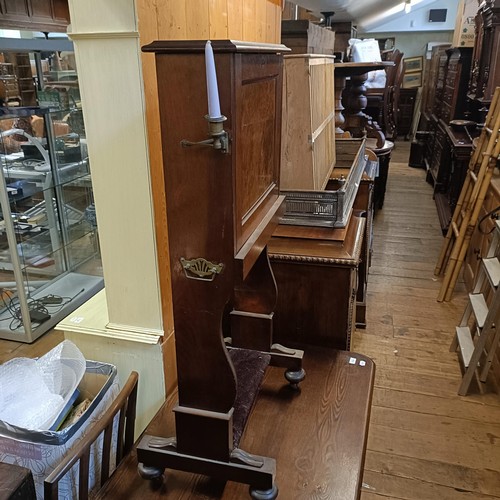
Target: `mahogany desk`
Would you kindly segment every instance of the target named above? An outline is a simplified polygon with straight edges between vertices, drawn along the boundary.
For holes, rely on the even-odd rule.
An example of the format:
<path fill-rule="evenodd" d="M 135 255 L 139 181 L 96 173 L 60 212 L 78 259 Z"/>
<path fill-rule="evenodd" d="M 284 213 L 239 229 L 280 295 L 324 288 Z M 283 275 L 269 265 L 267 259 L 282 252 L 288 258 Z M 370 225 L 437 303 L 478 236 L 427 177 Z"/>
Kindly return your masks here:
<path fill-rule="evenodd" d="M 375 367 L 374 363 L 365 356 L 349 352 L 310 347 L 305 351 L 304 364 L 307 375 L 298 392 L 291 390 L 283 379 L 282 369 L 269 367 L 255 407 L 247 425 L 241 445 L 244 450 L 277 459 L 276 483 L 280 491 L 278 499 L 286 500 L 315 498 L 343 500 L 359 499 L 361 487 Z M 138 475 L 135 449 L 121 464 L 98 495 L 99 499 L 147 500 L 165 498 L 171 500 L 204 499 L 240 500 L 249 498 L 247 485 L 220 481 L 202 476 L 178 471 L 166 470 L 164 482 L 157 489 Z M 172 411 L 176 397 L 175 393 L 163 406 L 148 427 L 146 433 L 165 437 L 173 435 L 174 423 Z M 355 364 L 349 364 L 350 358 L 356 359 Z"/>

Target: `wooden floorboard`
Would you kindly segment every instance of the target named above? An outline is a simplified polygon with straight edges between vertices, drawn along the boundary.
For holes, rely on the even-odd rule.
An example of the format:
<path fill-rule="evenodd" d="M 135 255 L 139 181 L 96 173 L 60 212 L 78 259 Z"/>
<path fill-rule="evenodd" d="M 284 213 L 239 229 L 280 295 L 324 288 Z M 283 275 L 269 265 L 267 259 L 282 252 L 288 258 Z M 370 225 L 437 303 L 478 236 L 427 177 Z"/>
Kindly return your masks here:
<path fill-rule="evenodd" d="M 397 142 L 397 161 L 391 161 L 387 191 L 383 209 L 377 212 L 374 227 L 374 245 L 368 285 L 367 304 L 367 328 L 355 331 L 352 350 L 368 355 L 376 362 L 377 368 L 361 500 L 432 500 L 489 499 L 500 498 L 500 399 L 489 382 L 486 395 L 474 388 L 471 395 L 464 397 L 457 396 L 461 373 L 456 354 L 449 352 L 449 346 L 466 304 L 466 294 L 463 282 L 458 282 L 452 302 L 439 304 L 436 300 L 442 278 L 434 277 L 434 269 L 443 240 L 430 185 L 425 182 L 425 171 L 407 166 L 409 143 Z"/>

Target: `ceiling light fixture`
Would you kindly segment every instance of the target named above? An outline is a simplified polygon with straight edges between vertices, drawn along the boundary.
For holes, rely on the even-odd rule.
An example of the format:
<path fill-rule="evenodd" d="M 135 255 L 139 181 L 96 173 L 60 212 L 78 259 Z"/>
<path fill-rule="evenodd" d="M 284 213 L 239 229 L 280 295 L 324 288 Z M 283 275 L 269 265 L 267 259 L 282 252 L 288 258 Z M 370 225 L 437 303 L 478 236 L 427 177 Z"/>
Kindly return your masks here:
<path fill-rule="evenodd" d="M 411 0 L 405 0 L 404 5 L 404 10 L 406 14 L 410 13 L 411 11 Z"/>

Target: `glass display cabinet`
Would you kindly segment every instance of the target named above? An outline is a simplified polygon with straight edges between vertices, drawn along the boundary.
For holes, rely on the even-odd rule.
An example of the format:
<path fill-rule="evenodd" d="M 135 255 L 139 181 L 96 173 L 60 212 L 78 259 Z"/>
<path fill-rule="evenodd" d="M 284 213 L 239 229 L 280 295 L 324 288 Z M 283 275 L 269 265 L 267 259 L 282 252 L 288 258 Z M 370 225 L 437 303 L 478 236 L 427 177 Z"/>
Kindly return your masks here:
<path fill-rule="evenodd" d="M 0 338 L 25 342 L 32 342 L 103 287 L 97 228 L 85 135 L 81 120 L 77 120 L 78 126 L 73 126 L 73 112 L 36 107 L 0 108 L 0 161 L 2 166 L 0 180 Z"/>

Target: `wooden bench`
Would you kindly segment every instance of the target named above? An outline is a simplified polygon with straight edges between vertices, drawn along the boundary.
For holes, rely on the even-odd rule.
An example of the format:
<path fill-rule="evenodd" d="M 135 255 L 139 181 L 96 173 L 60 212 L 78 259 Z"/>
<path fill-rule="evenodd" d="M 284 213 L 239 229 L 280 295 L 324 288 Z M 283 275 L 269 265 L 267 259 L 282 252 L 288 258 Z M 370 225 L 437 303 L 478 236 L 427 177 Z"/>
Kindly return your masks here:
<path fill-rule="evenodd" d="M 373 362 L 365 356 L 350 352 L 308 346 L 303 360 L 307 375 L 300 391 L 293 391 L 283 380 L 282 370 L 272 367 L 268 369 L 255 406 L 242 439 L 242 447 L 260 455 L 275 457 L 277 465 L 276 483 L 279 487 L 279 498 L 336 498 L 344 500 L 359 499 L 361 486 L 375 367 Z M 176 499 L 213 499 L 234 500 L 248 497 L 248 485 L 231 482 L 225 482 L 199 475 L 167 469 L 162 484 L 144 481 L 137 473 L 137 460 L 135 449 L 121 464 L 96 498 L 109 500 L 113 499 L 144 500 L 161 498 Z M 167 437 L 174 435 L 174 418 L 172 410 L 177 400 L 174 393 L 160 410 L 144 433 Z"/>

